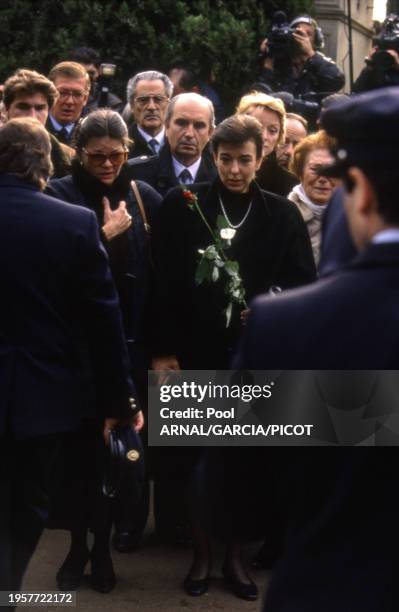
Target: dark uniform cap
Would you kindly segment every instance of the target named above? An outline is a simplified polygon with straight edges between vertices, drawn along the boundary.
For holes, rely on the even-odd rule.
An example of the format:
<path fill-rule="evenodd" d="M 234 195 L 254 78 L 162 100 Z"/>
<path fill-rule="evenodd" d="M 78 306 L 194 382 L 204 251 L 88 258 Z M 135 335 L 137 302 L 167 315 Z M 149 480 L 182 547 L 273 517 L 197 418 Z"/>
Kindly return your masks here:
<path fill-rule="evenodd" d="M 329 134 L 337 139 L 337 148 L 334 154 L 335 158 L 333 165 L 320 169 L 319 173 L 329 176 L 343 176 L 348 167 L 365 164 L 372 164 L 387 170 L 393 169 L 397 170 L 397 153 L 399 149 L 399 87 L 390 87 L 375 90 L 362 94 L 353 96 L 346 100 L 340 101 L 325 110 L 321 116 L 321 126 Z"/>

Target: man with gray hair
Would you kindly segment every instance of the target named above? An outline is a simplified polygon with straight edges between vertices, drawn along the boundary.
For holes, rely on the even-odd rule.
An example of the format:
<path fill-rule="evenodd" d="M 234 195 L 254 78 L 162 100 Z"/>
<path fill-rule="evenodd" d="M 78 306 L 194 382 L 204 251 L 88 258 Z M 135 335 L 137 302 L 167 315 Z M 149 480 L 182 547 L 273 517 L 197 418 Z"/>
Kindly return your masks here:
<path fill-rule="evenodd" d="M 164 143 L 164 125 L 165 115 L 173 90 L 173 85 L 169 77 L 160 72 L 154 71 L 139 72 L 129 80 L 127 86 L 127 98 L 134 120 L 129 129 L 129 137 L 134 141 L 129 153 L 129 157 L 144 156 L 151 156 L 157 154 Z"/>
<path fill-rule="evenodd" d="M 214 129 L 214 109 L 210 100 L 196 93 L 191 92 L 177 95 L 170 101 L 165 118 L 165 134 L 167 142 L 162 147 L 157 157 L 131 159 L 128 163 L 132 178 L 145 181 L 157 190 L 161 195 L 165 195 L 170 188 L 183 184 L 190 184 L 196 182 L 211 181 L 216 175 L 216 170 L 207 146 Z"/>

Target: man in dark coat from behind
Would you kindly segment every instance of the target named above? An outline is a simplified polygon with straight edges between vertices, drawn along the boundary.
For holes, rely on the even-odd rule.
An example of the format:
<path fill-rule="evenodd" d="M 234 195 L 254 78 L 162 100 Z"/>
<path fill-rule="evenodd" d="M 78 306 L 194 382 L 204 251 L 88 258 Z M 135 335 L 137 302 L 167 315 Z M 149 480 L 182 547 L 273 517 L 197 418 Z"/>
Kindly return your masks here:
<path fill-rule="evenodd" d="M 51 466 L 64 445 L 72 443 L 74 432 L 87 412 L 79 377 L 79 353 L 82 340 L 88 345 L 93 366 L 96 394 L 97 417 L 104 419 L 104 437 L 107 444 L 110 428 L 134 420 L 136 428 L 142 427 L 142 414 L 136 405 L 135 392 L 129 373 L 129 365 L 118 302 L 94 213 L 41 194 L 51 169 L 49 136 L 39 121 L 24 118 L 11 120 L 0 130 L 0 253 L 2 297 L 0 305 L 0 488 L 2 500 L 0 514 L 0 557 L 2 561 L 1 590 L 19 590 L 25 569 L 40 537 L 47 508 L 43 495 L 47 482 L 56 478 Z"/>
<path fill-rule="evenodd" d="M 359 253 L 346 267 L 311 286 L 287 293 L 272 300 L 262 297 L 254 302 L 235 365 L 244 369 L 398 370 L 399 322 L 398 305 L 399 269 L 399 210 L 397 198 L 399 183 L 393 150 L 399 145 L 399 88 L 392 88 L 358 96 L 327 110 L 323 116 L 323 127 L 338 140 L 337 160 L 329 173 L 343 178 L 346 213 L 350 230 Z M 335 612 L 343 609 L 370 612 L 395 610 L 395 591 L 397 587 L 397 512 L 394 495 L 397 485 L 397 454 L 394 448 L 297 448 L 285 474 L 281 471 L 281 489 L 290 494 L 290 527 L 283 556 L 277 567 L 266 598 L 265 610 L 276 612 L 299 610 L 309 612 Z M 376 434 L 374 444 L 385 444 Z"/>

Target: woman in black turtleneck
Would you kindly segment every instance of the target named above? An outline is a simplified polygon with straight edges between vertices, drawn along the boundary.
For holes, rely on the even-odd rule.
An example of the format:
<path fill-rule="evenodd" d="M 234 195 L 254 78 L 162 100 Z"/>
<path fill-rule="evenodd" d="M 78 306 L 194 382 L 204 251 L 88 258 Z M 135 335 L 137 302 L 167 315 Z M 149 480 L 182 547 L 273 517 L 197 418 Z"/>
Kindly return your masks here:
<path fill-rule="evenodd" d="M 47 193 L 72 204 L 88 207 L 96 213 L 103 244 L 109 255 L 110 265 L 119 297 L 126 338 L 133 368 L 132 373 L 139 399 L 144 404 L 146 391 L 146 376 L 150 360 L 147 318 L 151 270 L 149 240 L 145 226 L 145 220 L 125 169 L 129 141 L 126 125 L 118 113 L 101 108 L 87 116 L 80 125 L 76 138 L 77 155 L 72 164 L 72 175 L 50 181 Z M 135 521 L 138 539 L 145 525 L 147 506 L 145 499 L 139 516 L 132 511 L 128 489 L 121 490 L 111 513 L 100 491 L 101 478 L 103 473 L 101 439 L 95 428 L 101 429 L 104 425 L 95 418 L 95 401 L 90 392 L 90 365 L 86 364 L 82 374 L 82 384 L 87 386 L 87 422 L 81 436 L 89 461 L 94 453 L 98 464 L 87 470 L 87 460 L 82 466 L 75 460 L 76 468 L 75 481 L 80 474 L 81 494 L 89 499 L 89 508 L 85 506 L 83 499 L 72 499 L 66 506 L 61 517 L 58 507 L 54 518 L 55 526 L 70 528 L 71 534 L 71 548 L 57 575 L 57 584 L 61 590 L 74 590 L 80 585 L 89 555 L 87 544 L 87 530 L 90 523 L 94 532 L 94 546 L 90 554 L 92 569 L 92 587 L 101 592 L 109 592 L 116 585 L 109 548 L 109 541 L 112 517 L 118 520 L 117 526 L 121 532 L 132 529 L 131 520 Z M 142 199 L 147 221 L 151 226 L 159 208 L 161 197 L 154 189 L 145 183 L 137 180 L 137 187 Z M 97 473 L 97 490 L 89 497 L 85 491 L 85 478 L 95 480 L 94 469 Z M 85 352 L 82 346 L 82 359 Z M 113 427 L 110 422 L 106 427 Z"/>
<path fill-rule="evenodd" d="M 227 252 L 230 259 L 238 261 L 247 301 L 275 286 L 285 289 L 311 282 L 316 276 L 309 238 L 301 216 L 292 204 L 284 198 L 262 191 L 254 180 L 262 158 L 263 139 L 261 124 L 253 117 L 242 115 L 228 118 L 218 125 L 211 140 L 218 177 L 212 184 L 204 183 L 191 186 L 209 226 L 215 231 L 218 216 L 222 215 L 230 228 L 236 230 Z M 213 242 L 208 229 L 198 213 L 190 209 L 183 188 L 175 188 L 165 197 L 154 230 L 154 243 L 156 258 L 158 312 L 154 319 L 155 329 L 153 369 L 158 370 L 228 370 L 242 324 L 242 314 L 239 307 L 234 307 L 230 326 L 226 327 L 225 309 L 228 303 L 223 284 L 217 282 L 196 284 L 195 277 L 199 257 L 198 250 L 204 249 Z M 239 458 L 235 449 L 199 449 L 186 447 L 177 449 L 160 449 L 164 467 L 168 472 L 168 499 L 176 501 L 183 486 L 190 488 L 194 547 L 194 562 L 185 581 L 185 590 L 192 595 L 200 595 L 208 589 L 210 565 L 210 531 L 214 512 L 210 508 L 214 490 L 225 491 L 224 500 L 228 507 L 228 516 L 223 524 L 231 527 L 226 530 L 227 548 L 224 566 L 225 584 L 238 596 L 245 599 L 257 599 L 257 589 L 242 566 L 239 541 L 246 535 L 244 506 L 251 507 L 251 490 L 242 479 L 242 452 Z M 226 477 L 215 483 L 221 465 L 227 465 Z M 232 478 L 231 465 L 239 467 Z M 175 513 L 179 512 L 181 505 L 175 506 Z"/>

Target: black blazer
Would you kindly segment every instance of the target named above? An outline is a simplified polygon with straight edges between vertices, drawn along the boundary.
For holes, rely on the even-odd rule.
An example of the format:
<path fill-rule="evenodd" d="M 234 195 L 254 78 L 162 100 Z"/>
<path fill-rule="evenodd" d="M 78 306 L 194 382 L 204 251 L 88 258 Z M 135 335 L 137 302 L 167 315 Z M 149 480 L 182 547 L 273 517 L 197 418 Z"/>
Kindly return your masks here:
<path fill-rule="evenodd" d="M 69 146 L 70 146 L 73 141 L 74 135 L 76 129 L 77 123 L 75 123 L 74 127 L 70 134 L 68 138 L 63 138 L 61 137 L 59 132 L 55 129 L 50 117 L 48 117 L 45 126 L 47 131 L 52 135 L 57 138 L 58 141 Z"/>
<path fill-rule="evenodd" d="M 189 209 L 180 187 L 170 191 L 164 200 L 154 228 L 153 242 L 156 255 L 158 295 L 156 301 L 158 312 L 154 319 L 157 331 L 153 350 L 159 354 L 177 354 L 185 366 L 207 369 L 227 367 L 240 329 L 239 311 L 235 310 L 231 326 L 227 330 L 224 312 L 228 302 L 220 283 L 205 283 L 198 287 L 195 282 L 195 273 L 199 256 L 197 250 L 206 248 L 212 241 L 209 231 L 197 213 Z M 283 198 L 260 190 L 255 182 L 253 197 L 253 209 L 246 222 L 238 231 L 229 250 L 229 256 L 238 261 L 248 300 L 276 285 L 284 289 L 311 282 L 315 277 L 315 268 L 308 235 L 303 219 L 294 204 Z M 212 229 L 216 228 L 217 217 L 221 212 L 218 196 L 218 179 L 212 183 L 191 185 L 191 191 L 197 194 L 202 210 Z"/>
<path fill-rule="evenodd" d="M 129 138 L 133 139 L 133 144 L 129 148 L 129 158 L 133 158 L 141 156 L 154 156 L 154 152 L 143 137 L 139 131 L 136 124 L 134 123 L 129 126 L 128 134 L 129 132 Z"/>
<path fill-rule="evenodd" d="M 82 339 L 89 346 L 97 392 L 96 407 L 102 416 L 127 416 L 132 414 L 129 399 L 134 391 L 129 375 L 129 366 L 117 296 L 111 277 L 106 254 L 100 242 L 97 222 L 94 213 L 79 207 L 66 204 L 39 192 L 36 187 L 4 173 L 0 178 L 0 274 L 2 293 L 0 304 L 0 435 L 4 433 L 7 423 L 19 438 L 70 430 L 78 425 L 83 413 L 79 349 Z"/>
<path fill-rule="evenodd" d="M 131 177 L 148 183 L 162 195 L 165 195 L 171 188 L 176 187 L 179 183 L 175 175 L 169 143 L 165 143 L 157 155 L 144 159 L 137 158 L 131 159 L 127 163 Z M 217 173 L 213 160 L 207 148 L 203 151 L 201 162 L 196 178 L 196 183 L 213 180 L 216 177 Z"/>

